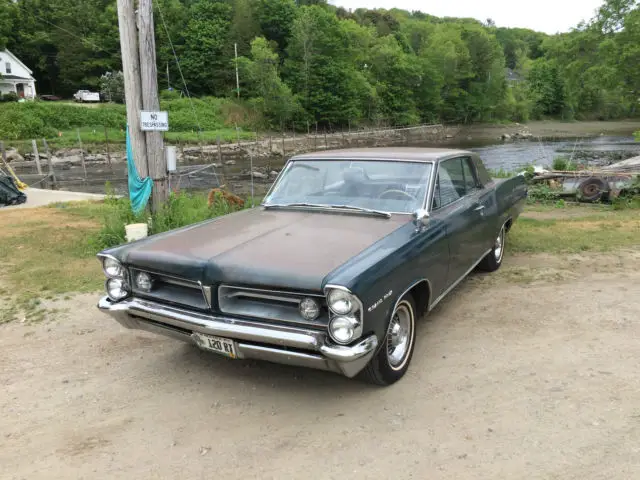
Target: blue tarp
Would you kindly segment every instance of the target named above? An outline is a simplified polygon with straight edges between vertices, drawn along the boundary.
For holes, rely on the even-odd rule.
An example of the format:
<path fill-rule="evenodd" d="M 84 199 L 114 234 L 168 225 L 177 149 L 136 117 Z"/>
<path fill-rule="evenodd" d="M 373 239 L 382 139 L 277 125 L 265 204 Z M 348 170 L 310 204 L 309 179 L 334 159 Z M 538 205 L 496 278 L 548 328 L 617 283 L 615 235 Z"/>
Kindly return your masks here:
<path fill-rule="evenodd" d="M 152 193 L 153 181 L 150 177 L 145 178 L 144 180 L 139 177 L 133 157 L 133 154 L 130 142 L 130 138 L 128 125 L 127 124 L 126 139 L 126 146 L 128 170 L 128 185 L 131 207 L 133 212 L 137 214 L 141 213 L 145 208 Z"/>

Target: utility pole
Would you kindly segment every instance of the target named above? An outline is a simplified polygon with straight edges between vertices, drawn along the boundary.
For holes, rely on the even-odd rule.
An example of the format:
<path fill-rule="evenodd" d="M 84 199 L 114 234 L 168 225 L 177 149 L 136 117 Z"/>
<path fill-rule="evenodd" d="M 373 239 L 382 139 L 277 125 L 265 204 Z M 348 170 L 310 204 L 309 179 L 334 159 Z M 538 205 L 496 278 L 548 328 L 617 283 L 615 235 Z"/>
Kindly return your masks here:
<path fill-rule="evenodd" d="M 235 71 L 236 75 L 237 93 L 237 97 L 239 100 L 240 96 L 239 75 L 238 68 L 238 60 L 237 43 L 234 43 L 235 57 Z"/>
<path fill-rule="evenodd" d="M 155 39 L 152 0 L 139 0 L 138 5 L 140 65 L 140 73 L 142 88 L 142 106 L 145 111 L 160 111 L 158 92 Z M 152 205 L 152 212 L 158 212 L 168 197 L 168 185 L 162 133 L 158 131 L 145 131 L 149 174 L 153 180 Z"/>
<path fill-rule="evenodd" d="M 169 90 L 171 89 L 170 78 L 169 64 L 167 61 L 166 66 L 167 84 L 167 89 Z"/>
<path fill-rule="evenodd" d="M 123 68 L 127 116 L 127 120 L 134 162 L 140 177 L 144 178 L 148 176 L 146 139 L 140 128 L 140 112 L 142 108 L 142 98 L 139 53 L 133 0 L 117 0 L 118 19 Z"/>

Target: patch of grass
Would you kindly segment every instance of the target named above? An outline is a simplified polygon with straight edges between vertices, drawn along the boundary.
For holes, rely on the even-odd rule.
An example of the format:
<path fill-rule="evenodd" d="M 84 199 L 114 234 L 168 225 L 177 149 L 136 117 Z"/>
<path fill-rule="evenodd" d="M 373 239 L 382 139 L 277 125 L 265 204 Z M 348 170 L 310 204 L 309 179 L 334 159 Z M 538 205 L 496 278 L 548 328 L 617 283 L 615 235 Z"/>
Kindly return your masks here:
<path fill-rule="evenodd" d="M 110 104 L 93 105 L 92 108 L 82 108 L 74 104 L 42 102 L 6 103 L 0 104 L 0 138 L 23 149 L 28 147 L 21 140 L 47 138 L 52 148 L 78 147 L 77 129 L 80 128 L 83 142 L 89 144 L 105 142 L 104 127 L 108 128 L 110 143 L 124 143 L 124 130 L 126 126 L 126 110 L 124 105 Z M 198 130 L 203 130 L 203 140 L 214 141 L 219 134 L 223 141 L 228 142 L 237 140 L 236 128 L 249 130 L 241 133 L 241 138 L 253 138 L 252 125 L 260 125 L 262 121 L 257 114 L 245 104 L 228 99 L 205 97 L 191 101 L 187 99 L 161 100 L 161 108 L 168 112 L 171 131 L 166 134 L 167 141 L 199 142 Z"/>
<path fill-rule="evenodd" d="M 562 191 L 557 189 L 552 188 L 548 185 L 544 184 L 535 184 L 529 186 L 528 191 L 528 195 L 527 199 L 528 203 L 549 203 L 556 204 L 560 199 Z"/>
<path fill-rule="evenodd" d="M 499 179 L 510 178 L 516 175 L 516 172 L 513 172 L 505 170 L 501 168 L 499 169 L 490 169 L 488 172 L 490 176 L 490 177 Z"/>
<path fill-rule="evenodd" d="M 13 210 L 0 213 L 0 257 L 4 259 L 0 266 L 0 274 L 4 286 L 2 295 L 3 301 L 0 307 L 0 323 L 24 318 L 30 322 L 42 320 L 48 315 L 48 311 L 43 305 L 43 300 L 52 299 L 59 295 L 74 292 L 90 292 L 100 290 L 102 283 L 102 274 L 94 255 L 87 247 L 87 236 L 99 229 L 99 223 L 80 216 L 74 216 L 64 209 L 52 208 L 42 208 L 29 210 Z"/>
<path fill-rule="evenodd" d="M 538 219 L 522 217 L 517 221 L 509 235 L 509 247 L 512 252 L 535 253 L 574 253 L 588 251 L 604 252 L 627 247 L 636 247 L 640 245 L 640 218 L 635 211 L 617 211 L 610 208 L 590 215 L 588 209 L 584 216 L 556 219 Z"/>

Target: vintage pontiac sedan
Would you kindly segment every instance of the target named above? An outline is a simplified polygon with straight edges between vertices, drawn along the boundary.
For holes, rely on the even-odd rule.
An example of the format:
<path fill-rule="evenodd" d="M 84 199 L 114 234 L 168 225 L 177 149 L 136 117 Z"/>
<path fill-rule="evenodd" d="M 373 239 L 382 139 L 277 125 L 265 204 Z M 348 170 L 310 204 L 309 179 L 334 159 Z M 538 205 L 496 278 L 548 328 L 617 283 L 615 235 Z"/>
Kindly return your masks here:
<path fill-rule="evenodd" d="M 437 305 L 472 270 L 497 271 L 503 260 L 506 235 L 523 208 L 527 192 L 523 177 L 493 181 L 477 155 L 466 151 L 415 148 L 371 149 L 328 151 L 291 157 L 260 206 L 103 251 L 99 254 L 105 275 L 107 294 L 97 306 L 126 327 L 145 330 L 195 343 L 200 348 L 234 359 L 255 359 L 333 371 L 352 378 L 358 375 L 375 384 L 390 385 L 405 375 L 415 348 L 417 319 Z"/>

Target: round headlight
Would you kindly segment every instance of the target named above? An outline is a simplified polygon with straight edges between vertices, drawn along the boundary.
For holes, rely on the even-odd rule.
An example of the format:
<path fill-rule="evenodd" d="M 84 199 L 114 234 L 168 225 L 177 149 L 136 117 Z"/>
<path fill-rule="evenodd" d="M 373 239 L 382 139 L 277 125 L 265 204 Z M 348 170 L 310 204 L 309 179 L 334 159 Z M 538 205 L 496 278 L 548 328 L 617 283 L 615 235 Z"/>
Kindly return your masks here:
<path fill-rule="evenodd" d="M 150 275 L 144 272 L 139 272 L 136 276 L 135 282 L 137 287 L 142 290 L 148 292 L 151 290 L 153 281 Z"/>
<path fill-rule="evenodd" d="M 320 311 L 320 307 L 318 303 L 314 299 L 306 297 L 307 298 L 303 298 L 299 305 L 299 309 L 300 313 L 304 319 L 309 321 L 314 320 L 319 317 Z"/>
<path fill-rule="evenodd" d="M 354 339 L 357 328 L 359 324 L 357 320 L 353 317 L 339 316 L 332 319 L 329 325 L 329 332 L 331 336 L 337 343 L 346 344 L 350 342 Z"/>
<path fill-rule="evenodd" d="M 116 260 L 110 257 L 103 257 L 103 269 L 106 276 L 110 278 L 119 278 L 124 276 L 124 270 L 122 264 Z"/>
<path fill-rule="evenodd" d="M 338 289 L 330 290 L 328 297 L 328 304 L 330 309 L 336 314 L 341 315 L 345 315 L 353 312 L 357 304 L 354 296 L 350 293 L 346 291 Z"/>
<path fill-rule="evenodd" d="M 106 286 L 107 293 L 110 299 L 117 301 L 124 299 L 129 294 L 127 286 L 123 279 L 113 278 L 107 281 Z"/>

